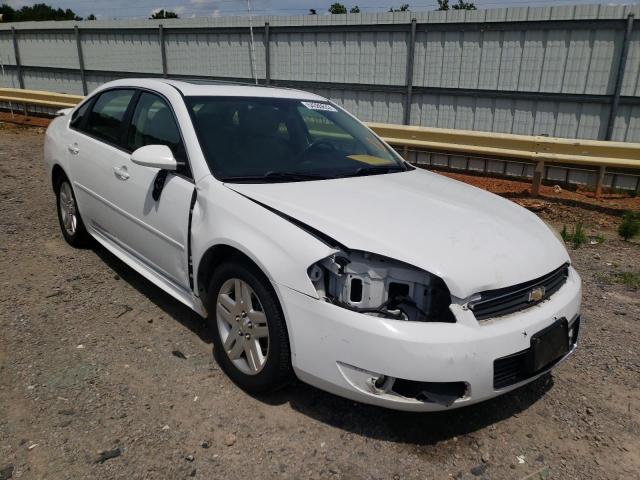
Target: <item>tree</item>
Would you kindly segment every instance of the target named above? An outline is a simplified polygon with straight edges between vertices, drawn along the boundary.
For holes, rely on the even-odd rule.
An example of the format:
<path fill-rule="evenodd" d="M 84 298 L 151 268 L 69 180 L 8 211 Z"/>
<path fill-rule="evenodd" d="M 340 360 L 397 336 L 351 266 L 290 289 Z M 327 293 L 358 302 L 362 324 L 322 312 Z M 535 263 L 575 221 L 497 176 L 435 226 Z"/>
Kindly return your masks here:
<path fill-rule="evenodd" d="M 172 11 L 161 9 L 153 13 L 149 19 L 175 19 L 179 18 L 178 14 Z"/>
<path fill-rule="evenodd" d="M 453 5 L 451 8 L 455 10 L 476 10 L 477 8 L 473 2 L 467 2 L 463 0 L 458 0 L 458 3 Z M 450 10 L 449 0 L 438 0 L 439 8 L 436 10 L 445 11 Z"/>
<path fill-rule="evenodd" d="M 361 13 L 360 8 L 356 5 L 350 9 L 350 13 L 354 14 L 357 13 Z"/>
<path fill-rule="evenodd" d="M 309 9 L 309 15 L 315 15 L 317 14 L 316 9 Z"/>
<path fill-rule="evenodd" d="M 60 8 L 56 9 L 44 3 L 38 3 L 31 6 L 25 6 L 16 11 L 10 6 L 4 3 L 0 8 L 0 13 L 4 22 L 40 21 L 51 20 L 81 20 L 82 18 L 78 16 L 70 9 L 64 10 Z"/>
<path fill-rule="evenodd" d="M 389 12 L 401 12 L 410 11 L 409 9 L 410 5 L 408 4 L 401 4 L 399 8 L 398 9 L 394 9 L 392 6 L 389 10 Z"/>
<path fill-rule="evenodd" d="M 347 10 L 345 6 L 337 2 L 332 4 L 328 10 L 331 14 L 346 14 Z"/>
<path fill-rule="evenodd" d="M 471 2 L 466 2 L 462 0 L 458 0 L 458 4 L 452 6 L 454 7 L 451 7 L 455 10 L 475 10 L 477 9 L 475 5 Z"/>
<path fill-rule="evenodd" d="M 96 20 L 96 16 L 94 14 L 90 14 L 86 19 L 87 20 Z"/>

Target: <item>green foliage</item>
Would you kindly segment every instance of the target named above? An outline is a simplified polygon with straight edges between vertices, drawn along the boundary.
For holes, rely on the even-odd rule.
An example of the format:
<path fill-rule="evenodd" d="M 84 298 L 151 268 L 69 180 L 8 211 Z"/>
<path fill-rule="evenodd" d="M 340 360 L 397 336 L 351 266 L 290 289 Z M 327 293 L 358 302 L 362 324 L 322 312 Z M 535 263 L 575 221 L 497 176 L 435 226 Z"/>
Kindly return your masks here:
<path fill-rule="evenodd" d="M 331 14 L 345 14 L 347 13 L 347 9 L 344 5 L 337 2 L 331 5 L 328 10 Z"/>
<path fill-rule="evenodd" d="M 632 272 L 622 272 L 617 275 L 618 281 L 626 286 L 635 290 L 640 289 L 640 274 Z"/>
<path fill-rule="evenodd" d="M 622 222 L 618 229 L 618 234 L 626 241 L 627 241 L 638 235 L 640 232 L 640 212 L 633 212 L 629 211 L 624 213 Z"/>
<path fill-rule="evenodd" d="M 356 5 L 350 9 L 350 13 L 354 14 L 357 13 L 361 13 L 359 6 Z"/>
<path fill-rule="evenodd" d="M 457 10 L 476 10 L 477 8 L 473 2 L 467 2 L 463 0 L 458 0 L 458 3 L 451 6 L 452 9 Z M 438 10 L 442 11 L 446 11 L 450 9 L 449 0 L 438 0 Z"/>
<path fill-rule="evenodd" d="M 475 10 L 477 9 L 475 5 L 471 2 L 466 2 L 462 0 L 459 0 L 457 4 L 452 7 L 455 10 Z"/>
<path fill-rule="evenodd" d="M 578 248 L 587 242 L 587 236 L 584 230 L 582 222 L 578 222 L 575 227 L 573 232 L 571 236 L 573 237 L 571 239 L 574 250 Z"/>
<path fill-rule="evenodd" d="M 2 22 L 9 22 L 38 21 L 53 20 L 82 20 L 82 18 L 77 16 L 71 9 L 64 10 L 60 8 L 56 9 L 44 3 L 38 3 L 31 6 L 24 6 L 17 11 L 7 4 L 0 5 L 0 14 L 2 14 Z"/>
<path fill-rule="evenodd" d="M 153 13 L 149 19 L 175 19 L 179 18 L 178 14 L 172 11 L 161 9 Z"/>
<path fill-rule="evenodd" d="M 96 16 L 94 14 L 90 14 L 86 19 L 86 20 L 93 21 L 91 20 L 96 20 Z"/>
<path fill-rule="evenodd" d="M 411 6 L 408 4 L 401 4 L 399 8 L 396 9 L 392 7 L 389 10 L 389 12 L 401 12 L 410 11 L 409 7 Z"/>
<path fill-rule="evenodd" d="M 560 235 L 565 242 L 566 243 L 571 243 L 574 249 L 576 249 L 585 244 L 589 240 L 584 229 L 582 222 L 578 222 L 570 234 L 565 223 L 562 229 Z M 603 242 L 604 238 L 600 237 Z"/>

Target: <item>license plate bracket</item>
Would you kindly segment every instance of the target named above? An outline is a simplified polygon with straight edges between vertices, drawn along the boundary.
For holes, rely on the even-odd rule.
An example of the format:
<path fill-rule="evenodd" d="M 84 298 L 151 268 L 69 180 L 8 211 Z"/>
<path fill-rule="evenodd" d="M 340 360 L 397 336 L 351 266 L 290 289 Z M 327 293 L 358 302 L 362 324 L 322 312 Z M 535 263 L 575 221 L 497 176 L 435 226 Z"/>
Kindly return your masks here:
<path fill-rule="evenodd" d="M 530 348 L 527 360 L 527 369 L 530 374 L 534 374 L 545 369 L 565 355 L 569 350 L 568 323 L 565 318 L 561 318 L 549 326 L 533 335 L 531 339 Z"/>

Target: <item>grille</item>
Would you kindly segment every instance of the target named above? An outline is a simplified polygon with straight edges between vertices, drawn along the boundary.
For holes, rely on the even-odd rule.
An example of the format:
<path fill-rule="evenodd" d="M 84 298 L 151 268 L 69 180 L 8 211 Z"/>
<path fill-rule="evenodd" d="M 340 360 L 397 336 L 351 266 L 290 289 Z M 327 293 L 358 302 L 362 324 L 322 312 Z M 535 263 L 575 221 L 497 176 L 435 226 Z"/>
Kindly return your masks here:
<path fill-rule="evenodd" d="M 530 348 L 516 353 L 494 360 L 494 372 L 493 383 L 494 389 L 501 389 L 525 380 L 537 374 L 539 372 L 529 372 L 527 366 L 527 360 Z M 571 333 L 570 343 L 573 347 L 577 344 L 580 321 L 579 315 L 569 326 Z M 543 368 L 543 370 L 550 368 L 552 364 Z"/>
<path fill-rule="evenodd" d="M 569 264 L 564 264 L 559 268 L 544 276 L 537 279 L 510 287 L 482 292 L 480 299 L 469 304 L 469 308 L 474 314 L 477 320 L 481 320 L 501 316 L 528 308 L 547 299 L 563 286 L 568 277 Z M 544 294 L 540 300 L 530 300 L 530 294 L 535 288 L 544 287 Z"/>

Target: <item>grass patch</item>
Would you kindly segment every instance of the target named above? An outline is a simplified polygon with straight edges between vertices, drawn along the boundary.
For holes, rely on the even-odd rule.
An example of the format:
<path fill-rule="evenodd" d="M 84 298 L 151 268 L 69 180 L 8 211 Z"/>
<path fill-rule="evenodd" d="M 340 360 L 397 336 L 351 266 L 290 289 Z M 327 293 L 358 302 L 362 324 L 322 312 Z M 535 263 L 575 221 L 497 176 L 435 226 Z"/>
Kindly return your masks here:
<path fill-rule="evenodd" d="M 616 275 L 616 280 L 621 283 L 630 288 L 636 290 L 640 289 L 640 274 L 633 272 L 622 272 L 617 274 Z"/>
<path fill-rule="evenodd" d="M 634 212 L 628 211 L 623 214 L 622 221 L 618 229 L 618 234 L 626 241 L 630 240 L 636 236 L 640 233 L 640 212 Z"/>
<path fill-rule="evenodd" d="M 588 238 L 584 229 L 582 222 L 577 222 L 571 234 L 568 230 L 566 225 L 564 225 L 560 233 L 561 236 L 566 243 L 571 243 L 574 249 L 576 249 L 588 242 Z"/>

